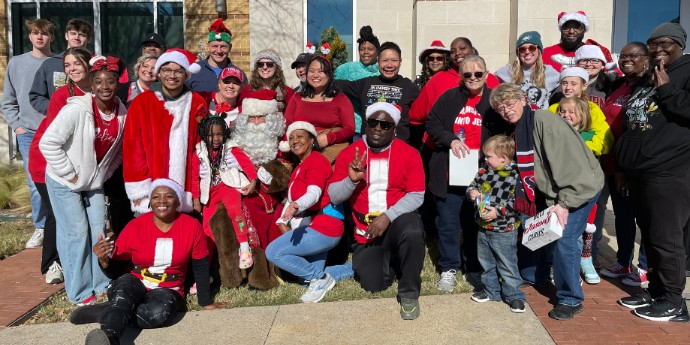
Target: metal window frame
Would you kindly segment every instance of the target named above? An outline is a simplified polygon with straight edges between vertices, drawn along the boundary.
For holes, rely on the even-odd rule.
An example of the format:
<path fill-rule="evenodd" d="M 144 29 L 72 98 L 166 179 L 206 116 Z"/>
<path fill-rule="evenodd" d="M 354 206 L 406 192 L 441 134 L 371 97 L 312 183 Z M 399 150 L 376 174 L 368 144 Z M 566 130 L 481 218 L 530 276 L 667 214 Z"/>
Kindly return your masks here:
<path fill-rule="evenodd" d="M 614 0 L 614 5 L 612 39 L 612 53 L 618 51 L 629 42 L 627 42 L 628 24 L 629 0 Z M 688 32 L 690 32 L 690 0 L 680 0 L 679 11 L 680 25 Z M 685 48 L 684 53 L 690 53 L 690 44 Z"/>
<path fill-rule="evenodd" d="M 358 31 L 356 28 L 357 16 L 357 0 L 352 0 L 352 34 L 353 32 L 352 53 L 353 61 L 359 61 L 358 49 L 355 44 Z M 306 45 L 308 41 L 308 15 L 307 17 L 308 9 L 308 0 L 303 0 L 303 38 L 302 51 Z"/>
<path fill-rule="evenodd" d="M 182 3 L 183 32 L 185 30 L 187 22 L 185 0 L 95 0 L 61 0 L 56 2 L 69 3 L 86 3 L 90 2 L 93 4 L 94 26 L 94 47 L 95 53 L 100 55 L 102 51 L 101 22 L 101 16 L 100 3 L 139 3 L 148 2 L 153 3 L 153 12 L 154 32 L 157 33 L 158 23 L 158 4 L 162 2 Z M 14 49 L 12 21 L 12 5 L 16 3 L 32 3 L 36 4 L 36 14 L 37 18 L 41 18 L 41 2 L 48 2 L 45 0 L 7 0 L 8 34 L 8 43 L 9 55 L 11 58 L 14 54 Z M 185 36 L 183 33 L 183 45 L 186 45 Z"/>

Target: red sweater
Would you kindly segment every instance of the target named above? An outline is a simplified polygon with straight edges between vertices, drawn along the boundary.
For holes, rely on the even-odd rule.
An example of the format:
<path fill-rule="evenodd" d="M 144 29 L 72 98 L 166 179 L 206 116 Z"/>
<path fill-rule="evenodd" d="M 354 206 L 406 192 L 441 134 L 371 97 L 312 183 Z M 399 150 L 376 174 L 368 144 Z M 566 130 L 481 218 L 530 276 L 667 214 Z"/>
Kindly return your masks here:
<path fill-rule="evenodd" d="M 354 136 L 355 131 L 354 110 L 352 104 L 344 94 L 338 93 L 331 101 L 325 102 L 311 102 L 303 100 L 300 94 L 298 94 L 290 100 L 284 115 L 288 127 L 292 122 L 305 121 L 313 125 L 319 131 L 336 127 L 341 127 L 341 131 L 327 133 L 328 145 L 347 142 Z"/>
<path fill-rule="evenodd" d="M 67 100 L 70 96 L 68 86 L 66 85 L 56 90 L 52 96 L 49 103 L 46 116 L 42 121 L 39 126 L 30 145 L 28 169 L 32 179 L 35 183 L 41 183 L 45 184 L 45 172 L 47 163 L 39 148 L 39 143 L 46 130 L 57 116 L 59 112 L 66 104 Z M 80 88 L 74 87 L 75 96 L 82 96 L 85 94 Z"/>
<path fill-rule="evenodd" d="M 455 69 L 448 69 L 450 70 L 440 72 L 433 76 L 421 90 L 418 98 L 412 104 L 409 113 L 410 119 L 410 123 L 419 125 L 426 123 L 427 116 L 434 104 L 443 93 L 450 89 L 458 86 L 463 79 Z M 495 89 L 500 83 L 497 77 L 490 73 L 487 75 L 486 86 L 490 89 Z"/>

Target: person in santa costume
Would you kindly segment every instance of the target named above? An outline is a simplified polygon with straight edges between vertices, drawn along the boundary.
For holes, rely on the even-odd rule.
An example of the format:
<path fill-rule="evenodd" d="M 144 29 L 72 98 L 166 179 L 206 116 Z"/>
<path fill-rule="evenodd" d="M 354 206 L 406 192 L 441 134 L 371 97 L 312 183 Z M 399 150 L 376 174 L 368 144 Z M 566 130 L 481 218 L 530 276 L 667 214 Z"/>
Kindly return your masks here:
<path fill-rule="evenodd" d="M 398 278 L 398 296 L 401 317 L 405 320 L 412 320 L 419 317 L 420 311 L 418 300 L 421 287 L 421 273 L 425 253 L 423 224 L 415 210 L 423 203 L 425 188 L 425 176 L 420 155 L 418 151 L 394 135 L 401 116 L 400 108 L 390 103 L 378 102 L 366 107 L 365 135 L 340 153 L 337 159 L 328 192 L 332 204 L 339 204 L 349 200 L 356 227 L 354 251 L 351 263 L 326 268 L 326 272 L 337 281 L 354 276 L 365 291 L 375 292 L 385 290 Z"/>
<path fill-rule="evenodd" d="M 221 18 L 216 19 L 209 28 L 208 39 L 206 46 L 207 52 L 206 51 L 207 58 L 199 62 L 200 67 L 199 72 L 191 77 L 186 83 L 194 92 L 215 92 L 219 91 L 218 79 L 224 68 L 239 68 L 231 62 L 229 55 L 232 48 L 232 33 L 224 24 Z M 248 80 L 245 73 L 240 69 L 242 77 L 241 81 L 243 85 L 247 84 Z"/>
<path fill-rule="evenodd" d="M 277 159 L 279 138 L 282 138 L 285 131 L 285 121 L 278 109 L 275 91 L 265 89 L 257 92 L 246 92 L 246 97 L 242 103 L 242 110 L 233 123 L 232 133 L 228 145 L 232 147 L 237 147 L 244 151 L 256 168 L 258 180 L 262 183 L 255 188 L 253 192 L 243 197 L 243 201 L 249 234 L 249 242 L 251 246 L 263 249 L 274 239 L 282 235 L 276 223 L 282 212 L 282 206 L 280 202 L 283 198 L 283 193 L 287 188 L 290 176 L 289 170 Z"/>
<path fill-rule="evenodd" d="M 206 116 L 208 111 L 205 99 L 190 90 L 184 83 L 193 73 L 197 73 L 200 68 L 195 62 L 196 56 L 188 51 L 173 47 L 160 56 L 155 66 L 155 71 L 160 81 L 151 85 L 150 89 L 139 95 L 131 104 L 127 123 L 125 127 L 123 150 L 123 171 L 126 191 L 131 203 L 131 207 L 134 212 L 145 213 L 150 210 L 148 192 L 151 181 L 160 178 L 167 178 L 173 180 L 183 186 L 185 192 L 180 201 L 182 212 L 192 212 L 192 157 L 194 153 L 194 146 L 199 142 L 198 129 L 199 120 Z"/>
<path fill-rule="evenodd" d="M 612 63 L 613 61 L 610 51 L 606 47 L 591 39 L 589 39 L 583 42 L 585 32 L 589 31 L 590 25 L 590 21 L 584 11 L 579 11 L 575 12 L 561 12 L 558 16 L 558 27 L 561 33 L 561 38 L 560 42 L 551 46 L 544 48 L 543 53 L 543 63 L 552 66 L 555 70 L 559 72 L 566 68 L 575 66 L 576 64 L 574 60 L 577 49 L 584 45 L 594 45 L 599 46 L 606 57 L 606 63 Z"/>

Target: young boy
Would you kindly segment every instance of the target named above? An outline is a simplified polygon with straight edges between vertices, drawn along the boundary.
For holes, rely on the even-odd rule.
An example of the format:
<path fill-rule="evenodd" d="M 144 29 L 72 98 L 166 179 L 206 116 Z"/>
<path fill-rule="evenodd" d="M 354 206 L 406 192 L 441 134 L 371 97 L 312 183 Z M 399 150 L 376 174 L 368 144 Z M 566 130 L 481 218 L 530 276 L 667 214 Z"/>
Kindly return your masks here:
<path fill-rule="evenodd" d="M 512 159 L 515 154 L 515 144 L 513 140 L 504 135 L 497 135 L 487 139 L 482 148 L 486 162 L 468 188 L 467 195 L 472 201 L 477 201 L 478 207 L 476 214 L 476 220 L 480 227 L 477 244 L 478 258 L 484 270 L 481 277 L 485 289 L 472 295 L 474 301 L 482 303 L 490 300 L 499 301 L 502 294 L 504 299 L 510 306 L 512 312 L 521 313 L 525 311 L 524 293 L 518 288 L 522 281 L 517 264 L 517 230 L 520 224 L 519 214 L 512 209 L 515 198 L 515 188 L 519 180 L 519 175 L 515 164 Z M 499 274 L 502 279 L 499 284 Z"/>

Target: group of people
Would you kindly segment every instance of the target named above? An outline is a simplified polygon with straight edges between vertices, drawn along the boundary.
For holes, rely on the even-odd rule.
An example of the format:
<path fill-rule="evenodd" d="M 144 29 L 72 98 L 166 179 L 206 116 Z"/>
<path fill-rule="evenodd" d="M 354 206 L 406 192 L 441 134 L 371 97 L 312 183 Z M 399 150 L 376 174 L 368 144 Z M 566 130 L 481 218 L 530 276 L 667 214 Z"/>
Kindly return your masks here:
<path fill-rule="evenodd" d="M 482 277 L 471 298 L 477 302 L 504 301 L 513 312 L 525 312 L 525 297 L 519 286 L 555 284 L 557 302 L 549 317 L 566 321 L 582 310 L 582 281 L 596 285 L 600 274 L 649 289 L 618 301 L 641 317 L 658 321 L 690 321 L 683 298 L 689 214 L 683 202 L 690 194 L 684 173 L 688 168 L 690 77 L 683 54 L 687 36 L 679 24 L 663 23 L 654 30 L 646 43 L 631 42 L 621 50 L 616 69 L 608 50 L 592 40 L 583 41 L 590 21 L 582 11 L 558 15 L 561 43 L 544 49 L 539 32 L 524 32 L 515 43 L 516 60 L 492 74 L 468 38 L 458 37 L 447 48 L 437 40 L 419 54 L 423 73 L 414 81 L 399 75 L 403 52 L 395 42 L 380 42 L 368 25 L 359 30 L 359 60 L 335 67 L 326 55 L 300 54 L 291 65 L 301 82 L 295 89 L 286 85 L 281 56 L 270 48 L 253 55 L 250 77 L 230 61 L 232 34 L 220 18 L 209 26 L 206 60 L 183 49 L 166 47 L 163 37 L 152 32 L 141 41 L 142 54 L 130 69 L 116 56 L 93 56 L 85 48 L 92 35 L 91 24 L 75 18 L 66 24 L 67 51 L 53 55 L 54 24 L 40 18 L 26 22 L 33 51 L 11 59 L 6 73 L 3 112 L 17 136 L 29 178 L 36 231 L 26 247 L 43 246 L 42 270 L 50 284 L 65 282 L 67 297 L 79 307 L 72 316 L 73 323 L 100 322 L 101 328 L 88 333 L 87 344 L 113 344 L 132 319 L 142 328 L 160 327 L 183 305 L 186 290 L 198 294 L 200 305 L 209 310 L 225 305 L 213 302 L 211 291 L 219 262 L 248 270 L 264 258 L 305 287 L 302 303 L 318 303 L 339 280 L 355 278 L 365 291 L 383 291 L 397 279 L 401 318 L 411 320 L 420 316 L 419 296 L 426 245 L 438 245 L 439 290 L 453 292 L 459 274 Z M 564 229 L 560 239 L 533 251 L 521 245 L 522 223 L 547 207 Z M 617 263 L 598 272 L 598 245 L 609 195 L 616 215 Z M 351 244 L 352 261 L 326 265 L 338 244 Z M 638 268 L 632 264 L 636 222 L 643 236 Z M 457 160 L 477 176 L 472 180 L 456 182 Z M 223 255 L 228 235 L 238 255 Z M 104 294 L 110 302 L 94 304 Z"/>

